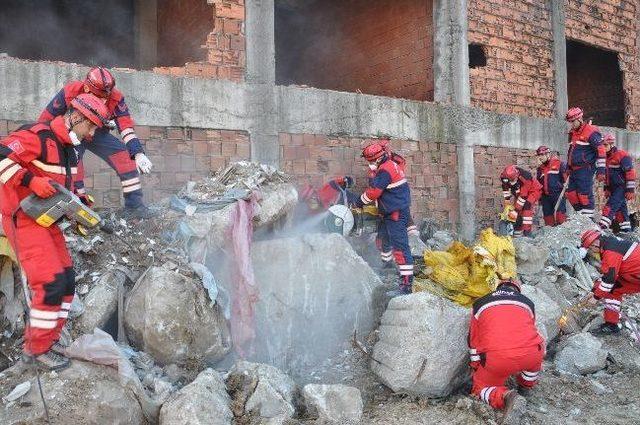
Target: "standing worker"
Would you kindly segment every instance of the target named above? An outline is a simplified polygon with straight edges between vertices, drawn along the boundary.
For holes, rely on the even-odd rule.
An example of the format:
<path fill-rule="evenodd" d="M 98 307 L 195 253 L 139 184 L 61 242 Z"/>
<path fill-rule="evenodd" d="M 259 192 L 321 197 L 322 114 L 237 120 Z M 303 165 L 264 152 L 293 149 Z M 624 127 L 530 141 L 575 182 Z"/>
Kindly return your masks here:
<path fill-rule="evenodd" d="M 394 258 L 398 267 L 400 276 L 399 293 L 404 294 L 411 293 L 413 280 L 413 259 L 409 245 L 407 229 L 410 217 L 410 189 L 404 173 L 399 165 L 391 159 L 384 145 L 377 141 L 363 148 L 362 155 L 369 164 L 369 168 L 372 172 L 368 188 L 356 202 L 356 207 L 362 207 L 366 204 L 377 203 L 378 210 L 381 216 L 376 242 L 380 250 L 383 261 L 389 265 Z"/>
<path fill-rule="evenodd" d="M 567 157 L 569 172 L 569 181 L 566 196 L 576 212 L 592 218 L 595 206 L 593 186 L 594 172 L 598 181 L 605 182 L 606 156 L 602 141 L 602 137 L 598 128 L 590 123 L 585 122 L 583 110 L 578 107 L 573 107 L 566 113 L 566 121 L 572 125 L 569 134 L 569 148 Z"/>
<path fill-rule="evenodd" d="M 143 203 L 143 195 L 141 187 L 140 173 L 146 174 L 151 172 L 152 164 L 145 154 L 141 143 L 133 128 L 135 124 L 130 115 L 128 107 L 121 92 L 115 88 L 115 80 L 110 71 L 102 67 L 95 67 L 90 69 L 84 81 L 73 81 L 67 84 L 58 92 L 39 117 L 40 122 L 50 122 L 54 117 L 64 115 L 72 99 L 83 93 L 92 93 L 104 102 L 109 112 L 109 120 L 114 121 L 123 141 L 110 134 L 108 125 L 96 131 L 92 141 L 84 140 L 76 148 L 80 162 L 78 179 L 75 184 L 75 188 L 80 195 L 85 193 L 84 180 L 84 170 L 81 162 L 86 148 L 108 163 L 111 168 L 115 170 L 121 181 L 125 204 L 125 215 L 136 218 L 145 218 L 151 215 L 149 210 Z"/>
<path fill-rule="evenodd" d="M 514 237 L 529 236 L 531 232 L 533 224 L 533 217 L 537 203 L 541 196 L 542 192 L 542 186 L 538 180 L 533 178 L 531 173 L 521 168 L 514 165 L 508 165 L 503 171 L 500 176 L 502 184 L 503 195 L 505 202 L 512 202 L 512 198 L 515 199 L 515 212 L 517 216 L 514 226 Z"/>
<path fill-rule="evenodd" d="M 604 206 L 599 224 L 601 228 L 606 229 L 610 228 L 614 220 L 618 222 L 620 231 L 625 233 L 632 231 L 631 226 L 628 208 L 627 201 L 633 201 L 635 197 L 636 175 L 632 159 L 626 151 L 619 149 L 615 146 L 615 138 L 613 134 L 606 134 L 603 139 L 603 143 L 606 153 L 606 172 L 605 189 L 606 205 Z"/>
<path fill-rule="evenodd" d="M 56 182 L 71 190 L 77 170 L 78 161 L 74 148 L 84 139 L 90 139 L 97 129 L 103 128 L 107 124 L 110 113 L 104 103 L 92 94 L 81 94 L 69 101 L 69 106 L 64 115 L 55 117 L 50 123 L 28 124 L 13 132 L 0 142 L 0 206 L 3 228 L 23 270 L 31 293 L 31 303 L 28 322 L 25 331 L 24 360 L 52 370 L 64 368 L 69 365 L 69 360 L 61 355 L 65 349 L 57 342 L 68 315 L 75 291 L 75 274 L 64 236 L 58 226 L 42 227 L 20 209 L 20 201 L 32 194 L 42 198 L 47 198 L 55 194 L 56 190 L 50 182 Z"/>
<path fill-rule="evenodd" d="M 505 383 L 510 376 L 517 374 L 517 382 L 519 386 L 528 389 L 532 388 L 537 384 L 545 352 L 545 342 L 535 326 L 535 305 L 530 299 L 521 294 L 521 283 L 512 279 L 500 280 L 496 290 L 475 301 L 473 305 L 468 339 L 473 383 L 472 394 L 495 409 L 509 409 L 517 396 L 517 392 L 506 387 Z"/>
<path fill-rule="evenodd" d="M 605 236 L 598 230 L 590 229 L 583 232 L 581 236 L 581 246 L 592 256 L 601 261 L 600 270 L 602 277 L 596 281 L 592 290 L 592 302 L 602 299 L 604 303 L 604 321 L 599 330 L 600 335 L 614 334 L 620 331 L 619 323 L 622 299 L 623 295 L 640 293 L 640 249 L 637 249 L 639 243 L 628 240 L 624 240 L 613 236 Z"/>
<path fill-rule="evenodd" d="M 566 200 L 563 196 L 558 204 L 565 182 L 567 170 L 566 163 L 560 160 L 557 156 L 552 154 L 550 149 L 546 146 L 540 146 L 536 151 L 537 158 L 539 165 L 537 169 L 537 179 L 542 186 L 542 192 L 541 201 L 545 225 L 550 226 L 555 226 L 566 222 Z M 554 211 L 557 203 L 558 205 L 557 211 Z"/>

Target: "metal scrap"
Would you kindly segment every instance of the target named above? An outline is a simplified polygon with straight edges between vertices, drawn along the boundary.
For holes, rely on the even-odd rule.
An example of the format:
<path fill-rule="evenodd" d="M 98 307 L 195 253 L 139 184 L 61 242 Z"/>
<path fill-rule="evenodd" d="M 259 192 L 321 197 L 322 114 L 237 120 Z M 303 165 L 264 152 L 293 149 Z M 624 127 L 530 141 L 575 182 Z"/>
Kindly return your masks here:
<path fill-rule="evenodd" d="M 395 369 L 379 360 L 374 358 L 367 350 L 364 346 L 357 338 L 357 330 L 354 330 L 354 332 L 352 338 L 352 346 L 362 352 L 366 357 L 375 362 L 392 370 L 396 370 Z"/>

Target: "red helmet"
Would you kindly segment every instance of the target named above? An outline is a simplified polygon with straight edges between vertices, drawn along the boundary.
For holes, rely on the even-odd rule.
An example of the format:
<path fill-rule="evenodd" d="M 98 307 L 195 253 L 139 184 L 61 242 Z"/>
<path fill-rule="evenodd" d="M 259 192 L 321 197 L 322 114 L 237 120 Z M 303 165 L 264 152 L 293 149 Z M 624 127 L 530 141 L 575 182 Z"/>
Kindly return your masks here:
<path fill-rule="evenodd" d="M 497 286 L 506 285 L 511 285 L 515 287 L 520 293 L 521 291 L 521 282 L 515 278 L 507 278 L 503 279 L 500 279 L 500 281 Z"/>
<path fill-rule="evenodd" d="M 89 90 L 92 93 L 101 98 L 107 98 L 110 96 L 111 92 L 115 86 L 115 80 L 110 71 L 102 67 L 94 67 L 89 70 L 85 79 L 85 85 Z"/>
<path fill-rule="evenodd" d="M 585 231 L 584 231 L 581 236 L 581 246 L 584 248 L 588 248 L 597 240 L 598 240 L 601 235 L 600 231 L 596 229 L 589 229 Z"/>
<path fill-rule="evenodd" d="M 72 108 L 83 115 L 98 127 L 101 128 L 108 124 L 110 114 L 104 102 L 94 95 L 89 93 L 84 93 L 79 95 L 71 101 Z"/>
<path fill-rule="evenodd" d="M 577 107 L 573 107 L 568 110 L 566 117 L 565 116 L 566 121 L 570 122 L 584 118 L 583 117 L 583 111 L 581 108 Z"/>
<path fill-rule="evenodd" d="M 389 154 L 391 153 L 390 140 L 388 139 L 381 139 L 376 142 L 381 145 L 387 154 Z"/>
<path fill-rule="evenodd" d="M 518 178 L 520 173 L 515 165 L 510 165 L 506 167 L 505 168 L 501 174 L 501 179 L 506 179 L 510 181 L 514 181 Z"/>
<path fill-rule="evenodd" d="M 615 136 L 616 135 L 609 133 L 603 137 L 602 143 L 606 145 L 615 145 Z"/>
<path fill-rule="evenodd" d="M 543 146 L 539 146 L 536 151 L 536 156 L 537 154 L 539 156 L 548 154 L 552 151 L 547 146 L 541 145 Z"/>
<path fill-rule="evenodd" d="M 368 162 L 373 162 L 377 160 L 387 153 L 385 146 L 389 146 L 379 142 L 375 142 L 363 148 L 362 155 Z"/>

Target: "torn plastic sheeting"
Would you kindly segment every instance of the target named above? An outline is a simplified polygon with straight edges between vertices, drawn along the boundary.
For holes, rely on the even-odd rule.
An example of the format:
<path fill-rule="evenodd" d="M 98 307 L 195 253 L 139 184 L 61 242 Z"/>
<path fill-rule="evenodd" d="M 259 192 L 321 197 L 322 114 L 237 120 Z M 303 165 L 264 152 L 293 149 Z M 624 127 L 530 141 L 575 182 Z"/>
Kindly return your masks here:
<path fill-rule="evenodd" d="M 249 201 L 238 202 L 233 212 L 231 225 L 228 231 L 230 236 L 227 240 L 231 245 L 231 275 L 232 286 L 231 333 L 234 346 L 241 357 L 245 357 L 245 346 L 255 338 L 255 305 L 259 294 L 255 282 L 250 250 L 253 232 L 253 219 L 260 196 L 259 192 L 254 192 Z"/>
<path fill-rule="evenodd" d="M 215 198 L 210 201 L 195 201 L 187 197 L 183 198 L 176 195 L 171 197 L 170 205 L 172 209 L 185 213 L 189 215 L 190 207 L 194 207 L 200 211 L 214 211 L 219 210 L 231 204 L 240 200 L 248 200 L 251 196 L 251 190 L 248 189 L 232 188 L 225 192 L 222 196 Z"/>
<path fill-rule="evenodd" d="M 217 302 L 221 309 L 226 320 L 229 320 L 231 316 L 231 305 L 228 293 L 227 293 L 223 287 L 219 286 L 210 270 L 205 266 L 203 264 L 192 262 L 190 266 L 202 281 L 204 288 L 207 290 L 209 298 L 213 304 Z"/>
<path fill-rule="evenodd" d="M 4 403 L 8 403 L 16 400 L 23 396 L 29 392 L 31 388 L 31 381 L 25 381 L 18 385 L 6 396 L 2 398 Z"/>
<path fill-rule="evenodd" d="M 117 369 L 120 379 L 120 383 L 125 387 L 129 388 L 136 396 L 143 410 L 145 417 L 152 423 L 156 423 L 160 411 L 161 403 L 155 401 L 148 396 L 136 374 L 132 365 L 128 359 L 126 350 L 120 349 L 111 336 L 111 335 L 95 327 L 93 334 L 86 334 L 79 337 L 67 348 L 66 353 L 67 357 L 88 361 L 97 364 L 112 367 Z"/>
<path fill-rule="evenodd" d="M 576 254 L 572 251 L 578 251 L 578 249 L 572 246 L 563 246 L 558 249 L 550 249 L 549 259 L 553 265 L 559 267 L 564 266 L 569 267 L 573 267 L 576 263 Z"/>

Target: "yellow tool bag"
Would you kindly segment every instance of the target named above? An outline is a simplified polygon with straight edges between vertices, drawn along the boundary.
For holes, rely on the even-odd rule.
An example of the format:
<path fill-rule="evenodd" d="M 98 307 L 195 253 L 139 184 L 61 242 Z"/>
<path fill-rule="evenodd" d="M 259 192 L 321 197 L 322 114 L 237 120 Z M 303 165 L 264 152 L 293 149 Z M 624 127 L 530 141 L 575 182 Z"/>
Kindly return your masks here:
<path fill-rule="evenodd" d="M 463 306 L 470 306 L 474 300 L 494 290 L 500 278 L 517 278 L 515 256 L 515 249 L 509 236 L 496 236 L 490 227 L 481 232 L 477 242 L 472 249 L 458 241 L 454 241 L 447 251 L 425 251 L 424 256 L 425 268 L 423 273 L 414 279 L 414 291 L 426 290 L 445 297 Z"/>

